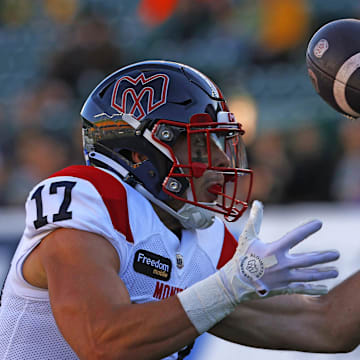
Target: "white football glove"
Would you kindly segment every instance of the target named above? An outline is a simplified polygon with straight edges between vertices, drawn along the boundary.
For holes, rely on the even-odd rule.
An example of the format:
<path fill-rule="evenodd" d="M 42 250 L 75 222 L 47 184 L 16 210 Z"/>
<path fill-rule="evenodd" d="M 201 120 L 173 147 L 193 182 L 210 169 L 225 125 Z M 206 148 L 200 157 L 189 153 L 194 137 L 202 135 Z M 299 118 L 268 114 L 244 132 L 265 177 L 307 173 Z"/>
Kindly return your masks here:
<path fill-rule="evenodd" d="M 256 297 L 254 291 L 261 297 L 289 293 L 298 293 L 314 295 L 320 295 L 327 292 L 327 287 L 323 285 L 309 284 L 308 282 L 334 278 L 338 276 L 338 272 L 335 267 L 310 267 L 312 266 L 333 261 L 339 258 L 339 251 L 318 251 L 301 254 L 290 254 L 289 250 L 322 227 L 322 223 L 317 220 L 310 221 L 292 230 L 278 240 L 270 243 L 264 243 L 258 238 L 263 214 L 263 207 L 260 201 L 254 201 L 250 213 L 249 218 L 239 239 L 239 243 L 236 252 L 233 257 L 219 272 L 225 287 L 237 304 L 247 299 Z"/>

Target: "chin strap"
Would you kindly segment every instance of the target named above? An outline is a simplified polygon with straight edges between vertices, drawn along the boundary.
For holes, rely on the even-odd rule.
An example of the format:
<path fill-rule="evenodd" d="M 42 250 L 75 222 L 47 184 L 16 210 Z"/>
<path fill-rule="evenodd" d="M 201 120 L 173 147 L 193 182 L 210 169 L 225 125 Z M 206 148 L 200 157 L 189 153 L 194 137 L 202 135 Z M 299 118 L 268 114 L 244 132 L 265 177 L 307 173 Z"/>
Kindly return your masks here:
<path fill-rule="evenodd" d="M 158 199 L 154 196 L 140 184 L 137 184 L 134 188 L 149 200 L 178 220 L 185 229 L 203 229 L 207 228 L 213 224 L 215 217 L 213 213 L 209 210 L 187 203 L 185 203 L 183 207 L 177 211 L 176 211 L 166 204 Z"/>
<path fill-rule="evenodd" d="M 166 204 L 158 199 L 141 185 L 139 182 L 133 187 L 147 199 L 161 208 L 179 221 L 185 229 L 204 229 L 213 224 L 215 217 L 213 213 L 209 210 L 187 203 L 180 209 L 176 211 Z M 104 155 L 94 151 L 90 151 L 87 155 L 89 159 L 94 159 L 107 165 L 123 177 L 124 182 L 129 172 L 125 168 L 118 163 Z M 206 205 L 210 206 L 214 204 L 206 203 Z M 191 198 L 191 195 L 187 196 Z"/>

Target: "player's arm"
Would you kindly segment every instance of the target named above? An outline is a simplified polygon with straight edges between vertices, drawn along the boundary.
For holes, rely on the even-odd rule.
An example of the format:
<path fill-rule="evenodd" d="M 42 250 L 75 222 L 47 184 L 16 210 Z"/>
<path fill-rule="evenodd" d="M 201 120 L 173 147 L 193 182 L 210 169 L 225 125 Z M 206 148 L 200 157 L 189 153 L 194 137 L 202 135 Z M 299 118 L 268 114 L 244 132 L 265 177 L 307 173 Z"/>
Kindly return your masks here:
<path fill-rule="evenodd" d="M 257 300 L 241 304 L 234 312 L 212 329 L 211 333 L 227 340 L 249 346 L 266 348 L 295 350 L 313 352 L 350 352 L 360 344 L 360 314 L 359 310 L 360 298 L 360 271 L 333 289 L 326 295 L 315 297 L 299 295 L 286 295 L 263 300 Z"/>
<path fill-rule="evenodd" d="M 38 278 L 46 278 L 52 309 L 60 330 L 79 357 L 85 359 L 116 359 L 120 358 L 157 359 L 173 353 L 192 341 L 196 336 L 208 330 L 232 312 L 238 304 L 260 294 L 282 293 L 289 291 L 317 291 L 316 287 L 297 284 L 308 279 L 317 280 L 337 276 L 332 269 L 323 273 L 302 271 L 295 278 L 289 275 L 289 270 L 297 266 L 303 268 L 315 263 L 327 262 L 337 258 L 337 252 L 326 252 L 309 258 L 305 255 L 289 262 L 282 257 L 276 258 L 279 254 L 285 255 L 288 247 L 301 241 L 319 228 L 318 222 L 311 222 L 290 232 L 287 236 L 269 245 L 263 243 L 254 236 L 253 228 L 262 213 L 259 203 L 252 210 L 247 229 L 233 258 L 218 272 L 183 291 L 175 296 L 163 301 L 139 305 L 131 304 L 127 290 L 118 275 L 119 263 L 118 254 L 109 242 L 100 236 L 85 231 L 64 229 L 55 230 L 43 240 L 34 253 L 39 253 L 43 272 Z M 248 279 L 249 273 L 243 274 L 242 263 L 256 258 L 259 262 L 265 261 L 261 279 Z"/>
<path fill-rule="evenodd" d="M 118 275 L 119 265 L 118 255 L 110 243 L 98 235 L 83 231 L 67 229 L 60 229 L 53 232 L 44 239 L 36 250 L 40 257 L 43 270 L 47 280 L 52 310 L 58 326 L 63 336 L 81 359 L 157 359 L 175 352 L 192 341 L 198 334 L 190 322 L 177 298 L 172 297 L 162 301 L 144 304 L 131 304 L 127 290 Z"/>

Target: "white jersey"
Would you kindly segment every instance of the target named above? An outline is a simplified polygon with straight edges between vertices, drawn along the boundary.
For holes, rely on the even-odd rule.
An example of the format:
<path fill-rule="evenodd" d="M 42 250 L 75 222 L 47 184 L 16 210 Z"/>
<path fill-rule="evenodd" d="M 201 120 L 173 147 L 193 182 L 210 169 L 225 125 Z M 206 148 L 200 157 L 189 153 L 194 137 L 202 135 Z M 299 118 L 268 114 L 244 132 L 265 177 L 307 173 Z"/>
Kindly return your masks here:
<path fill-rule="evenodd" d="M 0 312 L 0 360 L 78 359 L 76 355 L 60 333 L 53 317 L 47 290 L 34 287 L 25 281 L 22 274 L 22 265 L 27 257 L 46 235 L 60 227 L 77 229 L 97 233 L 109 241 L 117 251 L 120 261 L 119 276 L 127 287 L 132 303 L 142 303 L 163 299 L 173 295 L 212 274 L 233 256 L 237 243 L 219 218 L 206 230 L 183 231 L 181 241 L 162 223 L 154 211 L 149 201 L 132 188 L 107 171 L 88 166 L 72 166 L 62 170 L 42 182 L 31 191 L 26 202 L 26 224 L 24 233 L 14 256 L 3 291 Z M 177 359 L 177 354 L 173 354 L 165 359 Z"/>

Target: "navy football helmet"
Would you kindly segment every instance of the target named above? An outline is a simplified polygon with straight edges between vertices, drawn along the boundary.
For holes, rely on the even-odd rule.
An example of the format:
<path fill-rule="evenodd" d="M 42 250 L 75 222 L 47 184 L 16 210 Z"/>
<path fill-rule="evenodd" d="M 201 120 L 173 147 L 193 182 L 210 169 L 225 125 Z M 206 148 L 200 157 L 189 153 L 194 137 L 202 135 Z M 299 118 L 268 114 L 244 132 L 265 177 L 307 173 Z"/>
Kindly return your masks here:
<path fill-rule="evenodd" d="M 247 208 L 252 184 L 252 171 L 247 168 L 245 149 L 242 141 L 243 129 L 230 112 L 219 88 L 206 76 L 192 67 L 175 62 L 163 61 L 144 61 L 127 66 L 113 73 L 100 83 L 89 96 L 82 109 L 84 153 L 87 164 L 108 169 L 118 174 L 122 179 L 140 192 L 147 198 L 177 218 L 185 228 L 205 228 L 211 224 L 215 213 L 222 214 L 228 222 L 237 220 Z M 180 163 L 172 149 L 180 137 L 187 139 L 188 154 L 192 153 L 192 138 L 201 136 L 207 153 L 207 161 L 195 161 L 191 155 L 186 163 Z M 202 176 L 206 170 L 222 173 L 223 182 L 212 185 L 207 191 L 216 195 L 217 200 L 209 203 L 198 201 L 194 186 L 194 179 Z M 230 166 L 216 166 L 212 164 L 211 143 L 216 145 L 228 157 Z M 169 205 L 171 199 L 183 200 L 184 206 L 177 212 Z M 131 155 L 135 152 L 144 155 L 145 161 L 134 162 Z"/>

